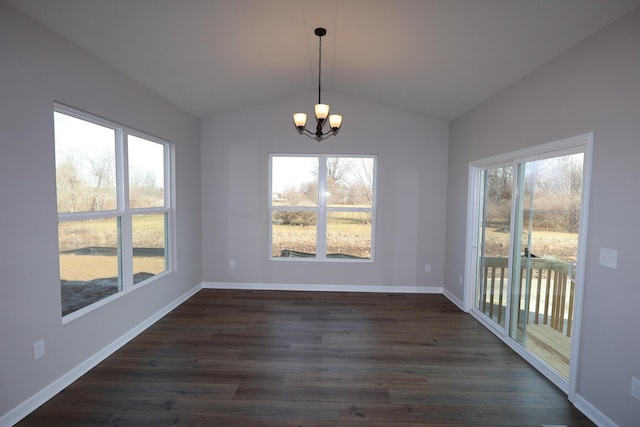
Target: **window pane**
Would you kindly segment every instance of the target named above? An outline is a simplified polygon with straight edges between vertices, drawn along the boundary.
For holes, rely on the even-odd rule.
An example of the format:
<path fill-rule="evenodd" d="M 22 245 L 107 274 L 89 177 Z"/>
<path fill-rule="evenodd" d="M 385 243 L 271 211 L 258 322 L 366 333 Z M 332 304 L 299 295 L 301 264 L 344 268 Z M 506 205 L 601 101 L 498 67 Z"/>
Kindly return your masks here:
<path fill-rule="evenodd" d="M 57 197 L 58 213 L 112 210 L 116 209 L 116 187 L 115 130 L 54 111 Z"/>
<path fill-rule="evenodd" d="M 318 158 L 314 157 L 286 157 L 272 156 L 272 206 L 318 206 Z"/>
<path fill-rule="evenodd" d="M 327 212 L 327 258 L 358 258 L 371 259 L 371 253 L 372 220 L 370 212 L 337 211 L 337 212 Z"/>
<path fill-rule="evenodd" d="M 129 202 L 131 208 L 163 207 L 165 205 L 164 196 L 164 180 L 165 168 L 164 145 L 134 136 L 128 135 L 129 187 Z"/>
<path fill-rule="evenodd" d="M 338 206 L 347 207 L 373 207 L 373 192 L 374 158 L 328 157 L 327 162 L 326 191 L 326 196 L 327 206 L 334 207 Z"/>
<path fill-rule="evenodd" d="M 61 292 L 62 298 L 62 315 L 66 315 L 118 292 L 122 289 L 120 277 L 119 248 L 119 219 L 115 217 L 107 218 L 59 222 L 59 247 Z"/>
<path fill-rule="evenodd" d="M 282 211 L 278 210 L 273 212 L 272 223 L 272 257 L 310 257 L 315 258 L 317 250 L 317 213 L 309 211 Z"/>
<path fill-rule="evenodd" d="M 155 275 L 166 271 L 167 267 L 166 244 L 167 224 L 165 212 L 156 214 L 142 215 L 136 215 L 132 217 L 133 249 L 133 283 L 135 284 Z"/>
<path fill-rule="evenodd" d="M 484 170 L 481 175 L 481 189 L 482 193 L 479 209 L 481 216 L 479 220 L 479 237 L 480 242 L 477 261 L 483 273 L 476 279 L 476 297 L 475 306 L 504 328 L 506 319 L 506 298 L 509 273 L 508 267 L 511 233 L 511 218 L 514 169 L 511 165 Z"/>

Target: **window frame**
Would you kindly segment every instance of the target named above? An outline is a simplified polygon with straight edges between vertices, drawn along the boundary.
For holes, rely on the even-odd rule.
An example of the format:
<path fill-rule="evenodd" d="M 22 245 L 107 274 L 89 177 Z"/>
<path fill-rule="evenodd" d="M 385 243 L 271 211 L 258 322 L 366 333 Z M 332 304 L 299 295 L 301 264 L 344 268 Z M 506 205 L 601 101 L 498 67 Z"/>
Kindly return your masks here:
<path fill-rule="evenodd" d="M 93 124 L 115 130 L 115 186 L 116 208 L 109 210 L 73 212 L 57 212 L 58 223 L 106 218 L 115 218 L 118 225 L 118 252 L 119 290 L 115 293 L 63 316 L 61 321 L 65 324 L 115 300 L 135 290 L 151 283 L 175 271 L 176 261 L 175 239 L 176 234 L 175 213 L 174 157 L 175 149 L 174 143 L 151 135 L 56 102 L 52 112 L 69 116 Z M 130 135 L 163 145 L 163 165 L 164 169 L 163 186 L 164 206 L 140 208 L 130 208 L 129 189 L 129 160 L 128 139 Z M 166 270 L 134 284 L 133 269 L 133 217 L 146 214 L 163 214 L 165 218 L 164 253 Z"/>
<path fill-rule="evenodd" d="M 268 195 L 267 224 L 268 228 L 267 245 L 268 260 L 279 262 L 321 262 L 352 263 L 375 263 L 376 243 L 377 187 L 378 159 L 377 154 L 349 154 L 327 153 L 323 154 L 301 153 L 269 153 L 268 172 Z M 364 158 L 373 160 L 372 195 L 372 202 L 371 207 L 347 207 L 327 206 L 326 200 L 327 164 L 327 158 L 351 158 L 355 159 Z M 316 206 L 273 206 L 273 161 L 274 157 L 314 158 L 318 159 L 318 172 L 317 183 L 318 199 Z M 371 254 L 370 258 L 351 258 L 327 257 L 327 217 L 329 212 L 359 212 L 371 214 L 371 239 L 370 246 Z M 273 255 L 273 214 L 278 211 L 302 211 L 315 212 L 317 216 L 316 231 L 316 257 L 278 257 Z"/>

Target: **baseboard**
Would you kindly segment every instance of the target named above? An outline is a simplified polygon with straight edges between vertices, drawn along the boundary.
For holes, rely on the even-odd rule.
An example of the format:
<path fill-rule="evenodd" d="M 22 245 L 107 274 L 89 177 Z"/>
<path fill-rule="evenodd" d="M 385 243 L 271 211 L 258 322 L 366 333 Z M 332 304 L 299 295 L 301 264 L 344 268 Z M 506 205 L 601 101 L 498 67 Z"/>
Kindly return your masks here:
<path fill-rule="evenodd" d="M 10 426 L 14 425 L 71 384 L 138 335 L 191 297 L 202 288 L 202 284 L 199 284 L 194 287 L 148 318 L 83 362 L 7 413 L 0 418 L 0 426 Z"/>
<path fill-rule="evenodd" d="M 603 413 L 595 407 L 592 404 L 579 394 L 576 394 L 575 401 L 573 402 L 574 406 L 599 427 L 617 427 L 619 426 L 615 423 Z"/>
<path fill-rule="evenodd" d="M 249 290 L 266 290 L 289 291 L 305 291 L 348 292 L 381 293 L 398 293 L 443 294 L 443 287 L 396 286 L 369 286 L 347 285 L 298 284 L 260 283 L 217 282 L 203 282 L 203 288 L 208 289 L 226 289 Z"/>
<path fill-rule="evenodd" d="M 464 312 L 464 305 L 462 301 L 445 288 L 443 288 L 443 295 L 445 296 L 453 303 L 462 311 Z"/>

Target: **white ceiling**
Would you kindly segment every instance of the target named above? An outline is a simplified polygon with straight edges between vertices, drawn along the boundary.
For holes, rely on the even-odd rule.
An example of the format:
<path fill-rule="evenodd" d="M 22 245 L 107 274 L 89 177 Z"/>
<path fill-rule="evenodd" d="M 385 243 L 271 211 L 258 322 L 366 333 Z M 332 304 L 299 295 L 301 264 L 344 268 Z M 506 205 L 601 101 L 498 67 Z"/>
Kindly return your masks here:
<path fill-rule="evenodd" d="M 6 0 L 11 4 L 74 43 L 186 110 L 201 118 L 224 113 L 309 91 L 317 91 L 317 67 L 318 39 L 312 32 L 321 25 L 329 31 L 323 39 L 322 90 L 332 90 L 393 107 L 446 120 L 454 119 L 640 4 L 640 0 L 247 0 Z"/>

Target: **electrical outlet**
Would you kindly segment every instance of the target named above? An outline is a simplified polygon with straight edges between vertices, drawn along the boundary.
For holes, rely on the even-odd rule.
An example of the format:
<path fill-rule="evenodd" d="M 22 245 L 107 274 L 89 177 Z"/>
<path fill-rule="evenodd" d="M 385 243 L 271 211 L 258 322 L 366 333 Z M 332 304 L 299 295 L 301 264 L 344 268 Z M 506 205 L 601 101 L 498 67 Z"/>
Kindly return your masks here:
<path fill-rule="evenodd" d="M 639 400 L 640 400 L 640 381 L 637 377 L 632 377 L 631 386 L 631 396 Z"/>
<path fill-rule="evenodd" d="M 236 267 L 236 260 L 232 259 L 231 259 L 229 263 L 230 268 L 235 269 Z"/>
<path fill-rule="evenodd" d="M 33 354 L 34 360 L 37 360 L 45 355 L 45 346 L 44 339 L 38 341 L 33 344 Z"/>
<path fill-rule="evenodd" d="M 459 284 L 462 285 L 463 283 L 463 275 L 461 274 L 459 274 Z"/>
<path fill-rule="evenodd" d="M 425 267 L 425 272 L 427 273 L 431 272 L 431 266 L 430 264 L 426 264 Z"/>

